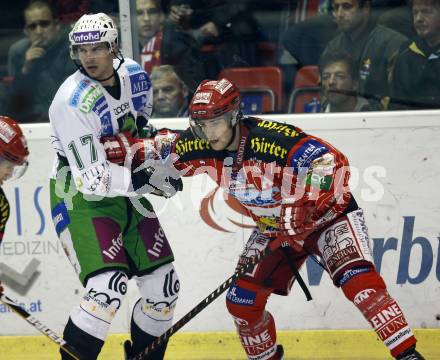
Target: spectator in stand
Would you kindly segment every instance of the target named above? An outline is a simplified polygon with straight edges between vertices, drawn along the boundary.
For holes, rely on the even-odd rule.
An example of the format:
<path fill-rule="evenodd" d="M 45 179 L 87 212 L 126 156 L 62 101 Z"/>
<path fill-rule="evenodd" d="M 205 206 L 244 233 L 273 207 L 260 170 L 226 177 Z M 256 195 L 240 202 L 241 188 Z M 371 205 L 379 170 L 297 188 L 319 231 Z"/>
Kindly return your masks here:
<path fill-rule="evenodd" d="M 151 74 L 151 78 L 153 89 L 153 117 L 159 118 L 172 117 L 184 117 L 188 116 L 189 91 L 187 87 L 176 73 L 171 65 L 162 65 L 154 68 Z"/>
<path fill-rule="evenodd" d="M 161 48 L 163 36 L 163 26 L 165 15 L 163 11 L 159 0 L 137 0 L 136 3 L 137 23 L 140 46 L 141 65 L 147 73 L 151 74 L 154 67 L 161 64 Z"/>
<path fill-rule="evenodd" d="M 204 52 L 205 73 L 208 77 L 216 78 L 221 69 L 227 67 L 250 66 L 257 65 L 256 44 L 260 37 L 257 23 L 252 14 L 253 6 L 253 0 L 238 1 L 234 0 L 171 0 L 169 19 L 175 28 L 191 33 L 196 42 L 196 46 L 210 49 Z"/>
<path fill-rule="evenodd" d="M 320 72 L 322 92 L 324 100 L 321 108 L 321 112 L 350 112 L 369 111 L 371 108 L 367 99 L 358 95 L 358 76 L 355 65 L 351 56 L 347 53 L 339 52 L 341 53 L 329 53 L 321 59 L 320 66 Z"/>
<path fill-rule="evenodd" d="M 404 35 L 381 25 L 376 25 L 371 15 L 371 0 L 333 0 L 333 15 L 340 31 L 338 35 L 328 43 L 322 56 L 326 56 L 328 52 L 346 51 L 352 55 L 359 75 L 359 93 L 368 99 L 374 111 L 387 109 L 389 97 L 389 86 L 388 81 L 392 67 L 399 49 L 407 39 Z"/>
<path fill-rule="evenodd" d="M 284 47 L 294 58 L 297 62 L 297 67 L 299 68 L 306 65 L 317 65 L 320 57 L 324 49 L 330 40 L 336 35 L 337 27 L 332 16 L 326 12 L 324 13 L 313 16 L 293 25 L 287 30 L 283 36 L 282 43 Z"/>
<path fill-rule="evenodd" d="M 440 74 L 440 0 L 412 0 L 412 9 L 414 25 L 417 35 L 407 43 L 397 58 L 392 77 L 391 84 L 391 109 L 419 109 L 440 108 L 440 84 L 439 80 Z"/>
<path fill-rule="evenodd" d="M 24 30 L 26 38 L 19 40 L 10 47 L 8 54 L 8 75 L 13 78 L 10 91 L 10 97 L 7 103 L 8 112 L 21 123 L 28 122 L 41 122 L 48 121 L 48 108 L 59 86 L 69 74 L 75 71 L 75 67 L 70 58 L 67 42 L 69 29 L 60 25 L 56 19 L 55 13 L 47 1 L 41 0 L 32 0 L 24 10 L 25 25 Z"/>
<path fill-rule="evenodd" d="M 57 15 L 57 18 L 61 23 L 68 24 L 74 23 L 77 20 L 84 14 L 90 12 L 91 8 L 91 4 L 92 0 L 48 0 L 49 4 L 53 7 Z"/>

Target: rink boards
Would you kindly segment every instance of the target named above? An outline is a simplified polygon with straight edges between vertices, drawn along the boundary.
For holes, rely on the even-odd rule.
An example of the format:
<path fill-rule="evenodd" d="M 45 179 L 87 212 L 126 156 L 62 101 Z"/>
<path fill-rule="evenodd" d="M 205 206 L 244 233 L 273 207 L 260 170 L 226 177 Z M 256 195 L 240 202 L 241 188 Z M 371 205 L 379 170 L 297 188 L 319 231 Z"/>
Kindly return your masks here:
<path fill-rule="evenodd" d="M 290 122 L 330 142 L 346 154 L 352 167 L 352 188 L 358 202 L 365 210 L 377 268 L 386 281 L 390 292 L 400 303 L 410 324 L 415 328 L 438 329 L 426 333 L 437 335 L 439 340 L 440 310 L 439 208 L 440 158 L 440 113 L 432 111 L 413 113 L 381 113 L 334 115 L 309 115 L 271 116 L 270 119 Z M 77 303 L 82 292 L 81 286 L 65 256 L 53 229 L 49 206 L 48 178 L 54 157 L 48 140 L 48 124 L 24 126 L 30 149 L 30 165 L 25 177 L 4 187 L 11 204 L 11 216 L 0 252 L 0 275 L 7 288 L 9 296 L 20 302 L 35 316 L 51 328 L 61 334 L 71 308 Z M 238 256 L 249 234 L 250 219 L 229 206 L 224 200 L 214 183 L 204 176 L 184 180 L 184 191 L 168 201 L 152 198 L 163 228 L 172 245 L 176 258 L 175 265 L 180 277 L 181 291 L 175 317 L 179 318 L 230 276 Z M 296 285 L 288 297 L 275 296 L 269 300 L 268 309 L 273 313 L 279 329 L 285 331 L 290 340 L 298 330 L 341 330 L 341 332 L 326 332 L 320 337 L 314 332 L 313 339 L 339 338 L 341 348 L 346 347 L 346 329 L 367 330 L 368 325 L 355 308 L 345 300 L 341 292 L 333 287 L 327 276 L 312 261 L 308 261 L 302 271 L 314 299 L 309 303 Z M 184 332 L 195 332 L 208 344 L 227 343 L 234 344 L 235 338 L 225 333 L 220 337 L 210 332 L 231 332 L 234 326 L 224 306 L 224 296 L 222 296 L 182 329 L 182 338 L 176 338 L 181 349 L 187 342 Z M 0 305 L 0 335 L 17 336 L 36 335 L 34 329 Z M 127 332 L 131 307 L 138 297 L 134 284 L 130 284 L 127 300 L 121 309 L 111 329 L 111 333 L 118 334 Z M 155 120 L 157 127 L 184 128 L 188 121 L 184 119 Z M 15 339 L 1 336 L 0 349 L 11 349 L 5 344 Z M 203 345 L 188 345 L 194 352 Z M 41 338 L 29 342 L 41 343 Z"/>

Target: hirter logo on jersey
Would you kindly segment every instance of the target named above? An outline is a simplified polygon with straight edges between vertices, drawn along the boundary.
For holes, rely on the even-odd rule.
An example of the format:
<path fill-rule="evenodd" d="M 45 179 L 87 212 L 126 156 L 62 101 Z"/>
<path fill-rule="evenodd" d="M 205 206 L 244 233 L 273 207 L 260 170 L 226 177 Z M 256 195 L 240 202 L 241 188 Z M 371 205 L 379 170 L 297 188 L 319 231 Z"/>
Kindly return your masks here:
<path fill-rule="evenodd" d="M 100 31 L 96 30 L 94 31 L 81 32 L 75 33 L 73 34 L 74 42 L 77 43 L 88 43 L 99 42 L 100 40 Z"/>

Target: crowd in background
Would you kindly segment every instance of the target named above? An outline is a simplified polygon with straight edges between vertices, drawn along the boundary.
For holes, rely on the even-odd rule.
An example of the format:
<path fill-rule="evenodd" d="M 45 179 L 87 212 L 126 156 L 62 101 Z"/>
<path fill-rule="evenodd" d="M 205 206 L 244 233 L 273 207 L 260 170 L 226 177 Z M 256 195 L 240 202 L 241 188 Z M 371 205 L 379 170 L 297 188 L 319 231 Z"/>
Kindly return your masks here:
<path fill-rule="evenodd" d="M 280 106 L 271 108 L 271 112 L 334 112 L 440 108 L 440 0 L 412 0 L 409 4 L 404 0 L 202 0 L 136 0 L 136 24 L 138 31 L 140 63 L 151 76 L 154 92 L 154 117 L 178 117 L 187 115 L 187 104 L 198 83 L 205 78 L 217 79 L 225 68 L 258 68 L 276 67 L 281 73 Z M 118 22 L 118 1 L 20 0 L 11 3 L 1 3 L 10 16 L 4 18 L 0 31 L 0 112 L 14 118 L 23 123 L 48 121 L 47 111 L 58 86 L 77 69 L 70 57 L 68 36 L 72 23 L 85 13 L 104 12 L 112 16 Z M 304 85 L 310 96 L 299 106 L 289 105 L 289 97 L 299 86 L 296 80 L 301 74 L 301 69 L 310 69 L 317 74 L 311 83 Z M 257 84 L 243 93 L 244 101 L 256 102 L 245 108 L 249 112 L 265 112 L 260 103 L 267 92 L 258 93 L 262 85 Z"/>

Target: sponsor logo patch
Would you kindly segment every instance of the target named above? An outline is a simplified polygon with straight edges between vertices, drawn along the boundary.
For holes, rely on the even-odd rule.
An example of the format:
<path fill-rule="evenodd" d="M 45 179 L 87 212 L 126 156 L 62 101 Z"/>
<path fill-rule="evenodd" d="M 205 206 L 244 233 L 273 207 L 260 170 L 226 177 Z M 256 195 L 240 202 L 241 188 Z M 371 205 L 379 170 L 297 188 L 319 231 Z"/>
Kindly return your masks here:
<path fill-rule="evenodd" d="M 4 122 L 0 122 L 0 137 L 5 143 L 9 143 L 13 138 L 16 134 L 15 130 L 8 124 Z"/>
<path fill-rule="evenodd" d="M 254 305 L 256 298 L 256 294 L 255 292 L 244 289 L 237 286 L 232 286 L 228 292 L 227 295 L 227 300 L 235 304 L 246 306 L 249 306 Z"/>
<path fill-rule="evenodd" d="M 135 95 L 142 92 L 147 91 L 151 88 L 151 84 L 150 80 L 146 74 L 147 73 L 141 72 L 133 75 L 130 75 L 131 89 L 133 95 Z"/>
<path fill-rule="evenodd" d="M 197 139 L 191 140 L 186 139 L 182 140 L 178 140 L 176 143 L 176 154 L 180 156 L 181 156 L 187 153 L 195 151 L 201 151 L 210 149 L 209 143 L 207 140 Z"/>
<path fill-rule="evenodd" d="M 287 157 L 288 150 L 281 146 L 276 143 L 276 141 L 271 141 L 273 142 L 268 141 L 264 138 L 257 137 L 251 138 L 251 149 L 256 153 L 266 154 L 274 156 L 283 159 Z"/>
<path fill-rule="evenodd" d="M 232 84 L 227 79 L 223 79 L 219 81 L 218 82 L 214 88 L 222 95 L 224 95 L 232 86 Z"/>
<path fill-rule="evenodd" d="M 98 87 L 92 86 L 87 92 L 84 96 L 79 106 L 80 111 L 84 113 L 89 113 L 95 105 L 98 99 L 103 98 L 103 94 L 100 88 Z"/>
<path fill-rule="evenodd" d="M 75 89 L 69 101 L 69 105 L 75 107 L 77 107 L 78 106 L 80 97 L 82 93 L 87 87 L 91 82 L 90 80 L 86 79 L 82 79 Z"/>
<path fill-rule="evenodd" d="M 258 127 L 261 127 L 284 135 L 287 137 L 295 137 L 299 135 L 299 133 L 289 125 L 281 124 L 277 122 L 262 120 L 264 121 L 262 121 L 258 123 Z"/>
<path fill-rule="evenodd" d="M 193 101 L 193 104 L 196 104 L 200 103 L 209 104 L 210 101 L 212 96 L 212 93 L 208 92 L 200 92 L 195 94 Z"/>
<path fill-rule="evenodd" d="M 293 167 L 295 172 L 298 172 L 300 168 L 309 168 L 313 161 L 320 157 L 324 154 L 329 152 L 327 148 L 322 144 L 315 140 L 309 140 L 302 145 L 293 155 L 291 162 L 291 166 Z"/>
<path fill-rule="evenodd" d="M 142 71 L 142 69 L 139 64 L 129 64 L 131 65 L 127 65 L 126 68 L 129 74 L 132 74 Z"/>
<path fill-rule="evenodd" d="M 96 30 L 95 31 L 79 32 L 74 33 L 73 36 L 74 41 L 76 44 L 89 43 L 95 43 L 100 41 L 100 31 Z"/>

